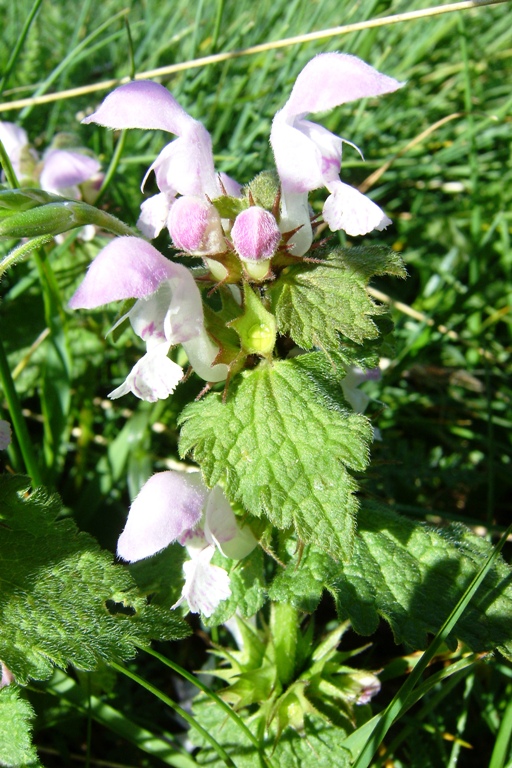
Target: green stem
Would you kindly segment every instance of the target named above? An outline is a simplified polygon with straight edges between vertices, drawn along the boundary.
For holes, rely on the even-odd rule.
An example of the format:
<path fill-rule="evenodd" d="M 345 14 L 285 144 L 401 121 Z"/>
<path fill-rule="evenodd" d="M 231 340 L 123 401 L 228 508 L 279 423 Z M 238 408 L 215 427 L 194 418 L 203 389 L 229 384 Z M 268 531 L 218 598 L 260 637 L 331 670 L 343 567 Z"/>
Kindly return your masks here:
<path fill-rule="evenodd" d="M 137 232 L 120 220 L 104 211 L 84 203 L 79 204 L 88 210 L 83 212 L 87 219 L 83 224 L 94 224 L 99 228 L 113 233 L 119 236 L 140 236 Z"/>
<path fill-rule="evenodd" d="M 53 235 L 43 235 L 21 243 L 8 254 L 0 263 L 0 280 L 6 271 L 17 263 L 24 260 L 29 254 L 32 251 L 40 246 L 45 244 L 53 239 Z"/>
<path fill-rule="evenodd" d="M 43 0 L 35 0 L 34 4 L 29 14 L 28 15 L 22 30 L 18 38 L 5 69 L 2 77 L 0 81 L 0 93 L 2 93 L 12 70 L 17 60 L 19 54 L 23 46 L 33 20 Z"/>
<path fill-rule="evenodd" d="M 95 203 L 96 207 L 103 196 L 111 181 L 118 167 L 124 148 L 126 142 L 127 132 L 126 130 L 122 130 L 118 140 L 108 168 L 106 172 L 100 189 L 97 197 Z"/>
<path fill-rule="evenodd" d="M 109 665 L 114 669 L 136 682 L 159 699 L 176 712 L 209 743 L 210 743 L 219 756 L 229 768 L 237 768 L 235 764 L 220 744 L 187 712 L 176 703 L 157 688 L 135 673 L 132 672 L 115 662 L 110 662 Z"/>
<path fill-rule="evenodd" d="M 272 768 L 272 763 L 262 751 L 261 745 L 256 737 L 232 708 L 212 690 L 193 675 L 179 665 L 162 655 L 152 649 L 141 646 L 142 650 L 148 653 L 160 661 L 202 691 L 218 704 L 223 710 L 237 725 L 244 733 L 257 749 L 260 756 L 266 765 Z"/>
<path fill-rule="evenodd" d="M 7 182 L 10 187 L 14 189 L 19 188 L 19 184 L 16 175 L 14 171 L 9 157 L 2 142 L 0 140 L 0 164 L 4 171 Z"/>
<path fill-rule="evenodd" d="M 21 452 L 27 473 L 31 476 L 33 487 L 43 486 L 42 476 L 33 450 L 33 445 L 22 412 L 21 406 L 12 378 L 2 340 L 0 337 L 0 379 L 4 393 L 8 406 L 10 416 Z"/>

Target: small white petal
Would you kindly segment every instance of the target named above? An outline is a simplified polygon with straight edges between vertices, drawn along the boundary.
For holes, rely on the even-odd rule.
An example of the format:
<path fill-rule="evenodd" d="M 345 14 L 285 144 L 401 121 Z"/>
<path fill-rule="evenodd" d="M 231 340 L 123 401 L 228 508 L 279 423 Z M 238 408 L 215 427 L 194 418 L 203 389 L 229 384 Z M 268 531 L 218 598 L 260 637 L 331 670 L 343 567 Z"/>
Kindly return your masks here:
<path fill-rule="evenodd" d="M 145 237 L 152 239 L 156 238 L 161 231 L 166 226 L 167 220 L 174 196 L 166 192 L 162 192 L 149 198 L 142 203 L 139 218 L 137 222 L 137 226 Z"/>
<path fill-rule="evenodd" d="M 192 613 L 201 613 L 208 618 L 212 615 L 220 603 L 231 596 L 230 581 L 229 575 L 224 569 L 209 563 L 216 549 L 212 546 L 208 546 L 199 552 L 190 560 L 182 564 L 185 575 L 185 582 L 180 599 L 173 608 L 186 600 Z"/>
<path fill-rule="evenodd" d="M 257 541 L 248 526 L 240 527 L 229 503 L 220 486 L 215 486 L 210 492 L 206 505 L 204 529 L 206 540 L 211 544 L 215 544 L 225 557 L 237 560 L 245 557 L 257 546 Z"/>
<path fill-rule="evenodd" d="M 183 369 L 167 357 L 169 346 L 166 342 L 156 347 L 141 358 L 133 368 L 124 383 L 109 394 L 110 399 L 116 399 L 130 392 L 140 399 L 150 402 L 155 402 L 160 399 L 165 399 L 173 392 L 183 376 Z"/>
<path fill-rule="evenodd" d="M 161 550 L 187 532 L 193 530 L 200 521 L 207 492 L 199 473 L 185 473 L 170 471 L 154 474 L 145 484 L 131 506 L 125 528 L 119 539 L 117 551 L 119 556 L 131 562 L 145 558 Z"/>
<path fill-rule="evenodd" d="M 372 200 L 352 187 L 342 182 L 337 182 L 327 185 L 331 193 L 324 204 L 323 213 L 324 219 L 332 231 L 343 230 L 351 236 L 359 236 L 364 235 L 376 229 L 380 231 L 386 228 L 392 222 Z"/>
<path fill-rule="evenodd" d="M 281 199 L 281 208 L 280 229 L 282 233 L 290 232 L 300 226 L 300 229 L 288 240 L 288 245 L 291 246 L 291 253 L 295 256 L 302 256 L 308 251 L 312 243 L 313 238 L 308 201 L 308 196 L 307 192 L 301 193 L 288 192 L 283 189 Z"/>

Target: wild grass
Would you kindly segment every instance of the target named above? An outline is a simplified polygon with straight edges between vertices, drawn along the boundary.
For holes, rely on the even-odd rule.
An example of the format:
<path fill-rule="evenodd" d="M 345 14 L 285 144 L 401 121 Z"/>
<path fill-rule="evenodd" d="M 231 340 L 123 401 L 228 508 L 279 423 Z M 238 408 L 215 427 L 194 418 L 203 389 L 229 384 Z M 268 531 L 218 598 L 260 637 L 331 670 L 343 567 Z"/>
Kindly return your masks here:
<path fill-rule="evenodd" d="M 397 343 L 388 352 L 383 380 L 367 385 L 376 400 L 371 415 L 382 434 L 362 490 L 406 515 L 429 522 L 460 521 L 495 540 L 510 522 L 511 429 L 512 167 L 512 32 L 510 3 L 504 2 L 301 42 L 158 76 L 185 108 L 211 131 L 217 166 L 244 183 L 272 162 L 268 139 L 273 115 L 283 104 L 298 72 L 314 54 L 330 50 L 352 53 L 407 84 L 398 92 L 379 100 L 346 105 L 323 117 L 324 126 L 360 146 L 366 160 L 345 144 L 342 179 L 369 192 L 394 222 L 378 239 L 403 255 L 410 277 L 404 282 L 377 281 L 374 287 L 392 307 Z M 111 550 L 123 522 L 127 503 L 154 468 L 176 460 L 176 417 L 190 391 L 177 392 L 171 402 L 150 409 L 147 403 L 113 405 L 105 399 L 113 381 L 122 380 L 139 353 L 130 339 L 104 340 L 113 315 L 105 310 L 72 319 L 64 306 L 99 244 L 83 244 L 72 233 L 42 261 L 28 260 L 2 280 L 0 314 L 3 340 L 46 484 L 58 490 L 80 525 Z M 46 147 L 58 131 L 72 133 L 108 166 L 118 138 L 101 128 L 80 125 L 79 119 L 95 108 L 105 93 L 93 91 L 37 104 L 37 96 L 100 84 L 151 70 L 335 27 L 429 8 L 425 0 L 298 0 L 226 1 L 99 0 L 43 0 L 24 38 L 24 25 L 35 5 L 33 0 L 0 0 L 1 36 L 0 73 L 12 62 L 0 99 L 0 118 L 23 125 L 36 148 Z M 500 659 L 463 669 L 448 682 L 439 683 L 392 729 L 373 766 L 420 768 L 428 766 L 505 768 L 512 765 L 512 667 Z M 87 703 L 58 676 L 47 686 L 34 686 L 33 702 L 39 715 L 35 738 L 46 766 L 72 765 L 80 760 L 87 719 L 96 721 L 90 740 L 107 765 L 190 765 L 188 756 L 165 752 L 165 733 L 176 726 L 124 678 L 114 690 L 107 674 L 90 675 L 90 686 L 108 693 Z M 130 131 L 101 204 L 131 225 L 137 220 L 142 174 L 168 139 L 162 132 Z M 395 649 L 383 629 L 372 651 L 371 664 L 384 667 L 391 697 L 404 649 Z M 149 678 L 162 672 L 153 659 L 142 656 L 133 668 Z M 8 106 L 21 99 L 32 101 L 13 110 Z M 14 457 L 14 469 L 23 469 L 20 457 Z M 50 327 L 58 344 L 47 341 Z M 130 741 L 145 751 L 131 752 Z"/>

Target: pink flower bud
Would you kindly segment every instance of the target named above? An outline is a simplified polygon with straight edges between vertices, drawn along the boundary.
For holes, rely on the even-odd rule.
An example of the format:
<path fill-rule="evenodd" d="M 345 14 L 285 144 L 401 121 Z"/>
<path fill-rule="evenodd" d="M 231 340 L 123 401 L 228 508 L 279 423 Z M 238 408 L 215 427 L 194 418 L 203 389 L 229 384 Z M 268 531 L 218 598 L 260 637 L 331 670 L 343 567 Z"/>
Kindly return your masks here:
<path fill-rule="evenodd" d="M 247 261 L 256 261 L 269 259 L 274 255 L 281 239 L 281 233 L 274 217 L 269 211 L 257 206 L 252 206 L 237 216 L 231 232 L 233 244 L 240 258 Z"/>
<path fill-rule="evenodd" d="M 168 219 L 168 227 L 175 247 L 180 249 L 192 255 L 200 256 L 225 252 L 226 246 L 220 215 L 212 204 L 195 196 L 182 196 L 175 201 L 171 208 Z"/>

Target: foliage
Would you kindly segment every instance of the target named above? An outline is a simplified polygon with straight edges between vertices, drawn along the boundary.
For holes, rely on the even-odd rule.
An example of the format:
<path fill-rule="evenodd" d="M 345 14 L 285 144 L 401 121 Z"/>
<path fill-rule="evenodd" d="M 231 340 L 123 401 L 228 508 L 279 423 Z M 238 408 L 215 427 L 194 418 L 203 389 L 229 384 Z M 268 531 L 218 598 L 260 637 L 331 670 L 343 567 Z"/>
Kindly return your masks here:
<path fill-rule="evenodd" d="M 277 356 L 286 357 L 296 344 L 307 353 L 269 365 L 253 345 L 237 358 L 245 333 L 223 288 L 206 299 L 209 331 L 219 339 L 233 375 L 226 389 L 197 397 L 203 385 L 193 375 L 164 403 L 108 402 L 106 393 L 123 380 L 141 353 L 126 325 L 105 337 L 115 318 L 110 308 L 71 316 L 65 304 L 107 237 L 82 242 L 76 230 L 35 250 L 2 277 L 0 313 L 2 339 L 43 489 L 30 492 L 27 481 L 1 475 L 0 563 L 1 599 L 0 656 L 22 684 L 34 677 L 42 681 L 22 691 L 12 685 L 0 690 L 0 763 L 39 765 L 29 739 L 34 721 L 36 744 L 67 757 L 83 743 L 88 716 L 101 726 L 88 737 L 91 753 L 121 764 L 225 765 L 214 746 L 192 728 L 188 734 L 198 751 L 193 758 L 169 746 L 183 727 L 122 675 L 106 684 L 102 662 L 128 660 L 152 638 L 181 637 L 186 627 L 170 610 L 181 594 L 184 553 L 179 544 L 126 569 L 111 557 L 129 505 L 154 469 L 184 469 L 183 460 L 197 461 L 209 486 L 220 481 L 239 519 L 249 523 L 262 545 L 238 563 L 216 552 L 213 563 L 229 571 L 232 593 L 209 618 L 190 622 L 195 635 L 164 649 L 188 669 L 213 669 L 204 652 L 204 639 L 227 657 L 241 652 L 222 624 L 237 612 L 247 618 L 260 611 L 255 635 L 269 639 L 269 601 L 294 610 L 304 631 L 313 612 L 317 639 L 349 619 L 355 632 L 374 637 L 357 666 L 381 670 L 382 692 L 371 705 L 380 713 L 397 692 L 401 676 L 414 668 L 417 656 L 454 607 L 508 522 L 510 491 L 510 189 L 510 9 L 506 3 L 330 37 L 187 69 L 161 78 L 181 104 L 212 132 L 217 167 L 246 184 L 272 161 L 268 138 L 272 116 L 283 104 L 297 73 L 315 53 L 336 49 L 355 54 L 408 84 L 386 99 L 346 105 L 321 118 L 324 126 L 362 147 L 366 162 L 345 144 L 342 179 L 370 193 L 393 219 L 393 227 L 358 242 L 339 233 L 310 253 L 318 261 L 281 264 L 274 277 L 253 293 L 278 324 Z M 425 7 L 396 0 L 363 3 L 293 2 L 133 3 L 128 15 L 119 0 L 58 1 L 41 6 L 3 86 L 2 101 L 94 83 L 218 52 L 234 50 L 298 34 Z M 510 763 L 510 665 L 498 656 L 468 663 L 469 650 L 486 653 L 498 647 L 510 659 L 510 552 L 505 548 L 426 677 L 421 700 L 394 725 L 373 765 L 503 767 Z M 24 127 L 39 151 L 60 131 L 71 132 L 107 167 L 117 146 L 119 161 L 99 206 L 132 227 L 137 220 L 142 176 L 167 139 L 159 132 L 130 131 L 125 137 L 78 124 L 107 91 L 97 91 L 0 113 Z M 333 726 L 309 712 L 298 729 L 257 726 L 255 701 L 241 713 L 274 766 L 352 764 L 345 740 L 355 723 Z M 254 741 L 204 693 L 193 703 L 196 720 L 225 748 L 237 766 L 263 765 Z M 352 412 L 342 385 L 346 366 L 374 367 L 380 360 L 384 377 L 362 385 L 371 400 L 366 416 Z M 4 72 L 34 1 L 0 2 L 5 44 L 0 47 L 0 75 Z M 181 701 L 191 695 L 176 678 L 162 677 L 162 666 L 143 654 L 127 666 Z M 23 473 L 29 467 L 16 442 L 0 460 L 9 472 Z M 349 653 L 359 641 L 347 630 L 340 653 Z M 40 751 L 44 764 L 57 765 L 59 757 Z M 263 701 L 277 697 L 279 686 L 261 693 Z M 318 214 L 324 199 L 320 193 L 310 201 Z M 256 200 L 270 209 L 272 194 Z M 184 365 L 183 352 L 174 350 L 173 359 Z M 238 214 L 231 202 L 220 214 Z M 2 392 L 2 418 L 10 418 Z M 155 243 L 167 255 L 168 240 Z M 98 669 L 78 677 L 75 669 Z M 375 425 L 383 439 L 372 441 Z"/>

